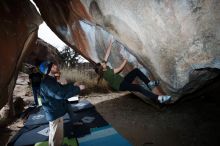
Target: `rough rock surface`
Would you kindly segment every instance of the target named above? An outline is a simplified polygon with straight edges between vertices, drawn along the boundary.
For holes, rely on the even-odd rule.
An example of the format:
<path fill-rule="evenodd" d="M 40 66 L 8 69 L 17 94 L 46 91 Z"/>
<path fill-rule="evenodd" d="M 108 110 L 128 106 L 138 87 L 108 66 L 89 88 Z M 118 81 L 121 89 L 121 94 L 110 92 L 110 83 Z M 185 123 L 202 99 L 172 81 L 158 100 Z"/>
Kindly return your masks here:
<path fill-rule="evenodd" d="M 109 1 L 105 0 L 65 0 L 61 1 L 57 0 L 35 0 L 43 18 L 52 30 L 63 40 L 69 45 L 77 47 L 77 51 L 90 61 L 94 63 L 102 60 L 105 52 L 108 45 L 110 36 L 114 35 L 114 40 L 112 52 L 109 61 L 109 65 L 113 67 L 117 67 L 124 58 L 128 59 L 129 63 L 122 74 L 125 74 L 133 68 L 138 67 L 145 73 L 149 75 L 153 75 L 161 80 L 163 89 L 170 94 L 174 94 L 179 96 L 193 91 L 218 74 L 212 69 L 219 69 L 220 51 L 220 30 L 218 25 L 220 21 L 220 1 L 216 0 L 194 0 L 182 1 L 166 0 L 162 1 L 158 0 L 148 1 L 113 0 Z M 20 1 L 16 0 L 8 1 L 0 1 L 0 28 L 1 32 L 0 37 L 0 42 L 1 46 L 0 53 L 0 60 L 1 64 L 0 69 L 0 107 L 5 104 L 10 93 L 14 86 L 18 69 L 23 58 L 32 49 L 27 49 L 29 45 L 36 37 L 36 31 L 39 25 L 42 21 L 33 5 L 28 1 Z"/>
<path fill-rule="evenodd" d="M 220 69 L 220 29 L 219 25 L 220 21 L 220 1 L 216 0 L 191 0 L 185 1 L 165 0 L 163 1 L 159 0 L 145 1 L 141 0 L 137 1 L 129 0 L 80 0 L 66 0 L 61 2 L 58 0 L 35 0 L 36 3 L 39 8 L 43 18 L 55 33 L 68 44 L 77 46 L 79 52 L 94 62 L 98 62 L 102 57 L 108 44 L 109 32 L 123 44 L 116 42 L 110 58 L 110 63 L 113 67 L 119 64 L 123 57 L 128 58 L 132 65 L 142 64 L 144 68 L 151 72 L 158 78 L 162 80 L 162 87 L 169 93 L 173 93 L 179 95 L 193 91 L 210 79 L 216 76 L 216 73 L 212 71 L 206 71 L 206 68 Z M 132 67 L 126 67 L 127 71 Z M 198 71 L 196 69 L 202 69 L 202 72 Z"/>
<path fill-rule="evenodd" d="M 0 60 L 0 109 L 6 103 L 14 88 L 14 87 L 18 72 L 18 69 L 24 57 L 28 52 L 28 47 L 34 39 L 36 39 L 37 34 L 38 26 L 42 21 L 37 11 L 34 6 L 30 2 L 26 0 L 22 1 L 18 0 L 1 0 L 0 3 Z"/>
<path fill-rule="evenodd" d="M 54 47 L 46 42 L 39 38 L 38 38 L 35 43 L 32 44 L 29 49 L 33 50 L 27 57 L 26 55 L 24 62 L 30 64 L 34 65 L 38 65 L 43 61 L 49 60 L 55 62 L 57 62 L 59 64 L 62 62 L 59 51 Z"/>

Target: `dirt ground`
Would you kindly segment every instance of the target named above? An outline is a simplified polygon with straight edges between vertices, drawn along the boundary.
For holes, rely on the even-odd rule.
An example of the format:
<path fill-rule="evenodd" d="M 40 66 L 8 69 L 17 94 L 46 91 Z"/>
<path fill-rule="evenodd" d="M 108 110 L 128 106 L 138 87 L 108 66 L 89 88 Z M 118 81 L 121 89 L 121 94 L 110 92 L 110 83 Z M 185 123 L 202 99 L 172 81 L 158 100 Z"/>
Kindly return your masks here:
<path fill-rule="evenodd" d="M 173 105 L 167 107 L 162 110 L 157 109 L 146 103 L 134 95 L 125 93 L 117 94 L 94 95 L 89 97 L 89 100 L 94 103 L 97 109 L 106 120 L 121 134 L 125 137 L 135 146 L 150 146 L 148 145 L 157 146 L 220 146 L 220 95 L 220 89 L 219 91 L 220 83 L 220 78 L 218 77 L 213 83 L 206 86 L 195 93 L 182 98 L 186 100 L 181 100 Z"/>
<path fill-rule="evenodd" d="M 162 110 L 157 109 L 148 104 L 147 104 L 134 95 L 127 93 L 128 92 L 119 93 L 97 94 L 95 93 L 82 97 L 87 99 L 93 103 L 100 114 L 122 135 L 134 146 L 150 146 L 148 145 L 157 146 L 219 146 L 220 132 L 220 103 L 219 92 L 220 82 L 216 82 L 215 84 L 206 88 L 206 91 L 201 94 L 194 94 L 194 98 L 179 102 Z M 0 137 L 0 145 L 5 145 L 9 138 L 17 132 L 23 125 L 23 120 L 18 119 L 6 128 L 1 128 Z M 26 101 L 27 105 L 32 103 L 33 97 L 29 95 L 29 89 L 24 92 L 24 84 L 23 86 L 19 85 L 20 90 L 16 88 L 16 94 L 22 97 Z M 23 93 L 21 95 L 20 89 Z"/>
<path fill-rule="evenodd" d="M 31 89 L 28 84 L 29 79 L 27 74 L 20 73 L 18 79 L 17 79 L 15 88 L 13 94 L 14 98 L 19 97 L 21 97 L 24 101 L 25 105 L 24 109 L 26 109 L 34 102 L 32 94 Z M 0 124 L 0 146 L 2 146 L 6 145 L 10 138 L 11 138 L 25 125 L 23 125 L 25 121 L 24 119 L 18 118 L 16 117 L 12 122 L 7 125 L 9 126 L 3 127 Z M 1 113 L 4 109 L 1 109 Z"/>

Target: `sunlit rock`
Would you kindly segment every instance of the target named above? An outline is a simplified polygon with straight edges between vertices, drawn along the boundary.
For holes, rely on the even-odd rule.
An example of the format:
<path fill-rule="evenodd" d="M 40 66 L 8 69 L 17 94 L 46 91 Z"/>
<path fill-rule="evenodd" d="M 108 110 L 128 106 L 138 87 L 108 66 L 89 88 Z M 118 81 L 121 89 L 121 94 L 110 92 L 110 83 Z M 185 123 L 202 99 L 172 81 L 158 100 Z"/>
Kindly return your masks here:
<path fill-rule="evenodd" d="M 207 68 L 216 69 L 220 69 L 220 26 L 220 1 L 216 0 L 194 0 L 182 1 L 166 0 L 162 1 L 158 0 L 147 1 L 127 0 L 67 0 L 63 1 L 55 0 L 34 0 L 39 8 L 43 18 L 52 30 L 63 40 L 71 46 L 76 46 L 78 52 L 91 61 L 97 62 L 102 59 L 109 40 L 109 32 L 118 40 L 115 44 L 110 59 L 110 65 L 115 66 L 119 65 L 124 56 L 131 62 L 129 67 L 126 68 L 126 72 L 136 65 L 137 67 L 141 64 L 157 78 L 161 79 L 163 89 L 170 94 L 182 95 L 193 91 L 210 79 L 217 75 L 214 71 L 206 70 Z M 130 54 L 126 52 L 129 52 L 134 55 L 129 59 Z"/>

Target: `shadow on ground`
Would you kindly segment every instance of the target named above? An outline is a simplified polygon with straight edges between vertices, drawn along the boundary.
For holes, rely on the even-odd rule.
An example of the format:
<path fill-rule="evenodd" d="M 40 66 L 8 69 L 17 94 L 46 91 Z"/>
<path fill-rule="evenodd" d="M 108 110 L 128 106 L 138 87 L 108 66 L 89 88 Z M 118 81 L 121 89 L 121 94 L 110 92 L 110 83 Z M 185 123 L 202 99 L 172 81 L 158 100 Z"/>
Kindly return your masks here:
<path fill-rule="evenodd" d="M 130 141 L 133 145 L 138 146 L 146 146 L 150 145 L 155 146 L 220 146 L 220 96 L 220 79 L 217 77 L 217 81 L 205 87 L 196 93 L 189 96 L 191 97 L 194 95 L 194 98 L 189 98 L 186 100 L 181 101 L 169 107 L 162 111 L 156 109 L 149 105 L 145 103 L 137 97 L 133 95 L 124 96 L 109 101 L 105 101 L 96 105 L 97 110 L 103 115 L 106 120 L 112 124 L 115 129 Z M 202 92 L 202 94 L 198 94 L 198 92 Z"/>

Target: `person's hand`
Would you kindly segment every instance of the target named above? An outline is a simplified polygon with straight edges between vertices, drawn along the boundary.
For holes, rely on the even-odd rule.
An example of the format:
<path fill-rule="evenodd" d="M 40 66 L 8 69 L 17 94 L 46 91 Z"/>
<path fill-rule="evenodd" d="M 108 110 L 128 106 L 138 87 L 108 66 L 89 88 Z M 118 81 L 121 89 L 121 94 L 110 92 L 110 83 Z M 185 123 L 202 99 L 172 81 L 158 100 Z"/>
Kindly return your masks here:
<path fill-rule="evenodd" d="M 85 89 L 85 85 L 79 85 L 80 90 L 84 90 Z"/>
<path fill-rule="evenodd" d="M 81 85 L 79 82 L 75 82 L 74 85 L 75 86 L 77 86 L 81 89 L 79 90 L 84 90 L 85 89 L 85 85 Z"/>
<path fill-rule="evenodd" d="M 76 82 L 75 81 L 74 86 L 79 86 L 81 84 L 78 82 Z"/>

